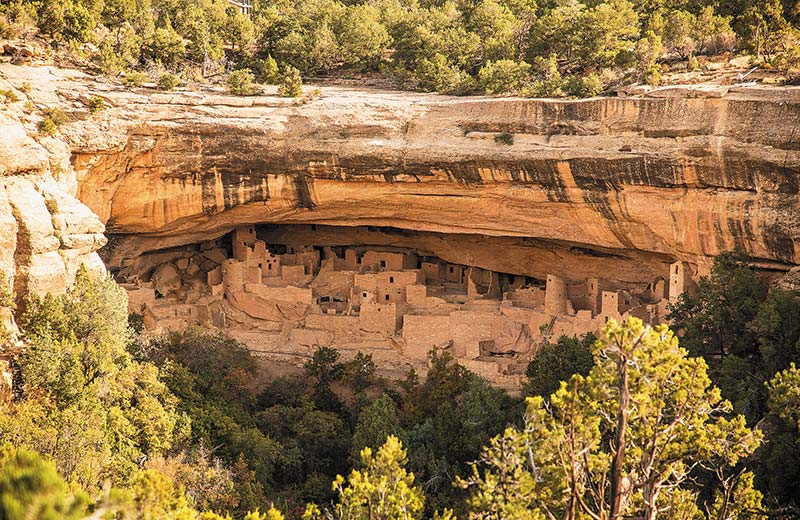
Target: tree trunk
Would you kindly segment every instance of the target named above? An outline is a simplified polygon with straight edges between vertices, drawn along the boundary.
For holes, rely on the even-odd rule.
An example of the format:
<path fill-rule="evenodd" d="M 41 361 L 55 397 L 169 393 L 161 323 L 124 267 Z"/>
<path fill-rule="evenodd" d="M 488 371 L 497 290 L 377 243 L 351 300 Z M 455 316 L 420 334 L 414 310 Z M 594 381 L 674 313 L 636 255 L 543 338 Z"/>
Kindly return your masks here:
<path fill-rule="evenodd" d="M 620 345 L 619 354 L 619 359 L 617 363 L 619 378 L 618 386 L 620 399 L 616 433 L 615 433 L 613 458 L 610 472 L 611 498 L 610 520 L 617 520 L 621 519 L 622 499 L 623 469 L 625 457 L 628 414 L 630 403 L 630 394 L 628 386 L 627 356 Z"/>
<path fill-rule="evenodd" d="M 656 486 L 651 483 L 647 483 L 643 492 L 645 503 L 645 509 L 644 520 L 656 520 L 658 511 L 657 503 L 658 493 L 655 489 Z"/>

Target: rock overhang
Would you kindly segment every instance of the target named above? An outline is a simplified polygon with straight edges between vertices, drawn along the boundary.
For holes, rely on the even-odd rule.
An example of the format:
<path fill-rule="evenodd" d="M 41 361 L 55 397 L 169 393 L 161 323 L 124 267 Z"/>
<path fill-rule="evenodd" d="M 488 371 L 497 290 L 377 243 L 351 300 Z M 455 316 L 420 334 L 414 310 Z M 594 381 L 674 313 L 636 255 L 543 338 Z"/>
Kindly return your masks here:
<path fill-rule="evenodd" d="M 142 88 L 134 92 L 61 71 L 46 84 L 33 82 L 44 101 L 56 98 L 76 119 L 61 130 L 70 148 L 78 186 L 76 195 L 98 215 L 115 239 L 104 257 L 112 268 L 143 253 L 221 236 L 240 225 L 263 223 L 391 226 L 411 231 L 541 240 L 642 261 L 642 257 L 686 261 L 702 272 L 718 252 L 738 248 L 766 266 L 784 270 L 800 262 L 798 247 L 798 169 L 800 165 L 796 129 L 800 121 L 800 90 L 792 88 L 668 87 L 641 96 L 562 100 L 504 98 L 462 98 L 409 93 L 325 88 L 319 98 L 300 101 L 264 96 L 241 98 L 215 93 L 158 93 Z M 102 96 L 108 108 L 95 115 L 83 115 L 81 98 Z M 22 67 L 10 67 L 18 79 L 31 72 Z M 508 133 L 511 145 L 496 137 Z"/>

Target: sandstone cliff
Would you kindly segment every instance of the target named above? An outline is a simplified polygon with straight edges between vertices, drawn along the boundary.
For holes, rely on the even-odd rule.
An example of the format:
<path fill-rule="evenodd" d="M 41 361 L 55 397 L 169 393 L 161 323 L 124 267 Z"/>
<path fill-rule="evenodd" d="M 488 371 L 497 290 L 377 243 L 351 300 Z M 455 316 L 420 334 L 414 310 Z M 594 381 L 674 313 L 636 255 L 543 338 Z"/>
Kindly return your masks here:
<path fill-rule="evenodd" d="M 77 184 L 70 164 L 71 150 L 62 140 L 46 137 L 33 138 L 36 134 L 34 121 L 25 122 L 28 116 L 23 109 L 25 94 L 14 89 L 21 101 L 8 103 L 0 115 L 0 212 L 0 291 L 13 291 L 19 303 L 28 294 L 62 293 L 70 283 L 81 264 L 96 273 L 104 273 L 105 269 L 96 251 L 106 243 L 103 224 L 91 210 L 75 198 Z M 0 325 L 13 327 L 9 309 L 0 309 Z"/>
<path fill-rule="evenodd" d="M 785 270 L 800 262 L 800 220 L 798 201 L 800 90 L 793 88 L 663 88 L 643 96 L 581 100 L 528 100 L 505 98 L 459 98 L 391 92 L 366 92 L 327 87 L 320 98 L 301 102 L 269 96 L 238 98 L 215 93 L 163 93 L 96 83 L 76 72 L 2 65 L 2 88 L 32 85 L 28 95 L 38 108 L 58 105 L 71 116 L 56 138 L 32 140 L 38 113 L 26 114 L 14 103 L 3 120 L 2 171 L 0 198 L 0 266 L 13 274 L 18 293 L 61 286 L 79 260 L 94 263 L 103 222 L 113 240 L 103 256 L 111 269 L 130 263 L 142 253 L 220 237 L 238 225 L 253 223 L 318 223 L 343 226 L 377 226 L 421 232 L 448 233 L 448 239 L 424 238 L 424 249 L 440 257 L 497 271 L 541 277 L 556 269 L 573 278 L 612 273 L 621 281 L 641 282 L 663 272 L 671 261 L 688 261 L 696 276 L 718 252 L 738 247 L 770 269 Z M 93 115 L 86 106 L 91 95 L 102 98 L 107 108 Z M 499 134 L 510 134 L 513 145 L 495 139 Z M 100 217 L 96 220 L 71 194 Z"/>

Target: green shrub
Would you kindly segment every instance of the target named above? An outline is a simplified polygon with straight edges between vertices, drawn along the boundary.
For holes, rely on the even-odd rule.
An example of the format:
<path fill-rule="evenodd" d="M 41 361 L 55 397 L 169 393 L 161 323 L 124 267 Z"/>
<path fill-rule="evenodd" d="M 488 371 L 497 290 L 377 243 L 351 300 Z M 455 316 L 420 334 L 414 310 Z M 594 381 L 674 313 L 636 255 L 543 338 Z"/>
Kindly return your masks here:
<path fill-rule="evenodd" d="M 445 94 L 460 95 L 468 94 L 476 89 L 476 82 L 468 73 L 452 63 L 443 54 L 437 54 L 431 59 L 424 59 L 414 73 L 419 87 L 423 90 L 436 92 Z"/>
<path fill-rule="evenodd" d="M 651 68 L 656 66 L 660 58 L 664 53 L 664 48 L 661 36 L 657 34 L 653 31 L 649 29 L 636 44 L 631 57 L 632 65 L 635 65 L 639 71 L 643 71 L 643 75 Z"/>
<path fill-rule="evenodd" d="M 584 76 L 569 76 L 566 80 L 565 84 L 563 88 L 568 95 L 583 98 L 596 96 L 602 91 L 604 87 L 601 79 L 595 74 L 591 74 Z"/>
<path fill-rule="evenodd" d="M 16 37 L 16 32 L 11 24 L 4 18 L 0 18 L 0 38 L 9 39 Z"/>
<path fill-rule="evenodd" d="M 527 97 L 552 97 L 564 95 L 562 89 L 564 81 L 558 67 L 557 57 L 554 53 L 546 57 L 536 57 L 532 62 L 532 72 L 533 82 L 522 90 L 521 94 Z"/>
<path fill-rule="evenodd" d="M 0 448 L 0 518 L 9 519 L 35 518 L 40 520 L 71 519 L 84 519 L 90 503 L 88 495 L 74 486 L 68 485 L 59 474 L 53 462 L 47 460 L 33 450 L 4 443 Z"/>
<path fill-rule="evenodd" d="M 58 126 L 60 126 L 68 121 L 68 117 L 65 112 L 57 108 L 48 108 L 43 111 L 45 117 L 49 118 Z"/>
<path fill-rule="evenodd" d="M 55 214 L 59 212 L 59 207 L 57 202 L 56 199 L 52 198 L 46 198 L 45 201 L 45 205 L 47 209 L 50 214 Z"/>
<path fill-rule="evenodd" d="M 0 307 L 6 307 L 15 308 L 15 299 L 13 291 L 10 282 L 4 273 L 0 272 Z"/>
<path fill-rule="evenodd" d="M 143 51 L 145 56 L 155 62 L 163 65 L 168 68 L 174 69 L 179 60 L 184 56 L 186 50 L 183 38 L 174 29 L 167 18 L 165 26 L 156 28 L 152 36 L 144 46 Z"/>
<path fill-rule="evenodd" d="M 110 76 L 112 76 L 124 69 L 124 65 L 120 56 L 112 43 L 107 38 L 99 45 L 99 50 L 92 58 L 93 62 L 97 65 L 103 74 Z"/>
<path fill-rule="evenodd" d="M 581 338 L 560 336 L 556 343 L 547 342 L 537 353 L 526 369 L 527 382 L 524 387 L 524 394 L 532 396 L 540 396 L 546 399 L 559 388 L 561 382 L 569 379 L 573 374 L 577 373 L 586 376 L 593 365 L 593 360 L 591 347 L 596 338 L 590 333 Z"/>
<path fill-rule="evenodd" d="M 137 313 L 130 313 L 128 317 L 128 322 L 129 326 L 136 334 L 140 334 L 144 329 L 144 315 Z"/>
<path fill-rule="evenodd" d="M 169 91 L 173 90 L 179 86 L 181 81 L 179 77 L 174 74 L 170 73 L 166 73 L 159 78 L 157 85 L 159 89 Z"/>
<path fill-rule="evenodd" d="M 140 72 L 134 71 L 126 73 L 122 81 L 123 84 L 128 87 L 141 87 L 144 83 L 146 79 L 146 75 Z"/>
<path fill-rule="evenodd" d="M 302 93 L 302 79 L 299 70 L 290 65 L 285 65 L 278 90 L 278 94 L 283 97 L 299 97 Z"/>
<path fill-rule="evenodd" d="M 258 94 L 259 90 L 258 86 L 254 82 L 255 78 L 250 69 L 240 69 L 231 72 L 228 77 L 227 83 L 230 91 L 232 94 L 245 96 Z"/>
<path fill-rule="evenodd" d="M 276 60 L 270 55 L 265 59 L 255 60 L 253 67 L 254 71 L 260 80 L 268 84 L 277 84 L 280 80 L 280 71 Z"/>
<path fill-rule="evenodd" d="M 13 103 L 19 101 L 19 99 L 15 92 L 12 90 L 9 89 L 5 90 L 0 90 L 0 94 L 4 96 L 5 100 L 5 102 L 8 102 Z"/>
<path fill-rule="evenodd" d="M 478 73 L 478 82 L 481 88 L 488 94 L 519 92 L 529 83 L 531 66 L 527 63 L 510 60 L 499 60 L 495 62 L 489 61 L 482 67 Z"/>
<path fill-rule="evenodd" d="M 44 110 L 43 115 L 44 115 L 43 119 L 39 124 L 38 129 L 41 134 L 53 136 L 61 125 L 67 122 L 68 116 L 62 110 L 55 108 L 49 108 Z"/>
<path fill-rule="evenodd" d="M 16 309 L 15 296 L 10 282 L 4 273 L 0 272 L 0 307 L 8 308 L 12 310 Z M 4 320 L 0 320 L 0 344 L 4 343 L 12 338 L 12 333 L 3 321 Z"/>
<path fill-rule="evenodd" d="M 494 141 L 497 143 L 506 145 L 510 146 L 514 144 L 514 138 L 512 134 L 506 133 L 500 133 L 494 136 Z"/>
<path fill-rule="evenodd" d="M 654 64 L 652 66 L 648 67 L 645 71 L 643 75 L 643 79 L 646 84 L 654 87 L 660 85 L 662 80 L 660 65 Z"/>
<path fill-rule="evenodd" d="M 791 71 L 800 68 L 800 46 L 790 43 L 779 53 L 772 59 L 770 63 L 782 70 Z"/>
<path fill-rule="evenodd" d="M 92 114 L 99 112 L 105 108 L 105 104 L 102 98 L 97 96 L 93 96 L 88 100 L 87 105 L 89 109 Z"/>

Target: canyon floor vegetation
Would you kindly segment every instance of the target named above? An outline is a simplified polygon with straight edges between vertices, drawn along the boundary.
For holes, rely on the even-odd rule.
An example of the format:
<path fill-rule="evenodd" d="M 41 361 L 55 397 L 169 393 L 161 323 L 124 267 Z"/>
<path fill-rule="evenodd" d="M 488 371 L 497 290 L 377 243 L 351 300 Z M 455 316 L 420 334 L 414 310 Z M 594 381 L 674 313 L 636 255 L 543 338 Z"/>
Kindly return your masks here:
<path fill-rule="evenodd" d="M 110 279 L 93 280 L 82 270 L 67 295 L 28 298 L 18 320 L 28 347 L 16 358 L 16 397 L 0 407 L 0 515 L 4 518 L 278 519 L 282 518 L 395 519 L 430 518 L 535 519 L 619 518 L 624 517 L 687 519 L 791 518 L 798 514 L 800 451 L 800 368 L 800 333 L 797 294 L 765 286 L 739 254 L 718 256 L 712 275 L 702 280 L 696 295 L 682 299 L 672 310 L 676 335 L 665 326 L 648 327 L 636 319 L 609 324 L 595 337 L 563 338 L 544 346 L 530 365 L 524 399 L 511 397 L 455 363 L 447 353 L 431 352 L 429 373 L 422 379 L 412 372 L 402 381 L 383 380 L 370 356 L 360 354 L 345 362 L 334 348 L 318 348 L 299 374 L 267 378 L 254 357 L 234 340 L 199 330 L 153 336 L 139 335 L 136 317 L 127 315 L 125 292 Z"/>
<path fill-rule="evenodd" d="M 387 86 L 452 94 L 511 93 L 527 96 L 592 96 L 607 89 L 636 82 L 658 85 L 667 71 L 699 69 L 719 57 L 748 56 L 752 65 L 790 71 L 789 78 L 800 63 L 800 10 L 795 0 L 309 0 L 255 0 L 249 16 L 225 0 L 11 0 L 0 5 L 0 36 L 7 38 L 41 38 L 61 56 L 69 55 L 97 73 L 125 77 L 143 69 L 155 78 L 171 73 L 187 81 L 206 82 L 226 72 L 236 72 L 230 90 L 243 96 L 259 91 L 249 86 L 250 75 L 259 82 L 284 85 L 281 94 L 296 97 L 299 78 L 333 77 L 366 80 Z"/>

